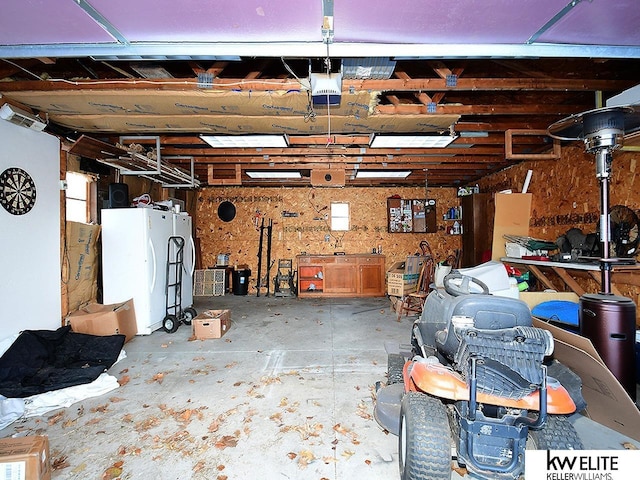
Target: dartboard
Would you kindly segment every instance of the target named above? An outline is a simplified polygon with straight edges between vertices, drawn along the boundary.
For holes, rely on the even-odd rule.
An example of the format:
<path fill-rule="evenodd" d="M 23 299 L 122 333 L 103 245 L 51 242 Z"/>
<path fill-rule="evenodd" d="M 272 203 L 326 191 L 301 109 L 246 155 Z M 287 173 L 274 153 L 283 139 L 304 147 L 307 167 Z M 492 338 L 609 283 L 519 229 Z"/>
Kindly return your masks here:
<path fill-rule="evenodd" d="M 5 209 L 10 213 L 14 215 L 23 215 L 31 211 L 35 204 L 36 198 L 36 186 L 31 176 L 25 171 L 16 167 L 12 167 L 5 170 L 0 175 L 0 202 Z"/>

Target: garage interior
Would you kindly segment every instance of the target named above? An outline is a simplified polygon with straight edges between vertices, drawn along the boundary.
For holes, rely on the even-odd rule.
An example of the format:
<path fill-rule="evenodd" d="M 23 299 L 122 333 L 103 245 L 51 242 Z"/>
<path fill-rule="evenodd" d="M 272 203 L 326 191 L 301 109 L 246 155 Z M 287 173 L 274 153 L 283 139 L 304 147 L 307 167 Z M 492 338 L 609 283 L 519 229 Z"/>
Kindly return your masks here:
<path fill-rule="evenodd" d="M 41 2 L 9 0 L 0 19 L 0 108 L 0 171 L 25 172 L 34 189 L 19 205 L 3 200 L 2 221 L 7 273 L 0 281 L 6 313 L 1 323 L 5 348 L 23 330 L 56 330 L 87 303 L 112 304 L 134 296 L 110 300 L 102 265 L 103 211 L 153 203 L 191 218 L 194 308 L 198 312 L 228 309 L 232 321 L 221 338 L 195 339 L 191 327 L 183 324 L 172 334 L 159 327 L 131 339 L 122 347 L 127 356 L 107 370 L 118 382 L 113 390 L 10 423 L 0 431 L 0 438 L 48 435 L 53 478 L 246 478 L 261 470 L 263 478 L 394 478 L 398 473 L 398 439 L 379 427 L 373 417 L 377 382 L 384 382 L 387 369 L 386 342 L 408 343 L 416 313 L 397 315 L 404 294 L 391 295 L 388 273 L 410 257 L 420 256 L 466 268 L 507 257 L 496 203 L 526 197 L 527 209 L 507 212 L 507 221 L 525 228 L 515 235 L 554 242 L 572 230 L 585 235 L 599 233 L 602 182 L 594 156 L 581 141 L 553 139 L 548 130 L 555 122 L 599 108 L 639 103 L 640 15 L 632 1 L 445 2 L 406 0 L 385 10 L 359 0 L 337 5 L 332 0 L 314 0 L 303 6 L 287 1 L 237 3 L 103 0 Z M 605 289 L 599 266 L 584 270 L 565 265 L 549 267 L 516 259 L 505 264 L 528 273 L 529 293 L 553 290 L 576 298 Z M 608 205 L 635 220 L 630 239 L 637 242 L 640 195 L 634 190 L 640 135 L 634 129 L 612 153 Z M 594 412 L 570 417 L 586 449 L 638 449 L 640 439 Z M 639 303 L 640 284 L 634 250 L 610 272 L 611 292 Z M 92 268 L 73 270 L 73 244 L 79 223 L 95 226 Z M 417 199 L 426 210 L 424 224 L 407 227 L 391 222 L 393 204 Z M 640 424 L 633 400 L 622 398 L 626 428 Z M 85 196 L 79 199 L 68 189 L 74 173 L 82 175 Z M 117 286 L 124 288 L 136 275 L 123 275 Z M 329 262 L 347 262 L 331 276 Z M 469 476 L 465 469 L 453 468 L 452 478 Z M 217 278 L 208 292 L 201 279 Z M 347 218 L 346 230 L 331 224 Z M 164 300 L 153 308 L 168 313 Z"/>

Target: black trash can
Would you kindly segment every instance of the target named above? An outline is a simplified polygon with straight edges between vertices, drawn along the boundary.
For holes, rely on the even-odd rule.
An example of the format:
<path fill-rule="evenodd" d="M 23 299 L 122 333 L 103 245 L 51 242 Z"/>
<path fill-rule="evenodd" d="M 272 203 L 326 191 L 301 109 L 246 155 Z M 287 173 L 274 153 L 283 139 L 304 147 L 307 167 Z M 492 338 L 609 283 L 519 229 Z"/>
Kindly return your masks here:
<path fill-rule="evenodd" d="M 249 278 L 251 274 L 251 270 L 247 269 L 239 269 L 233 271 L 233 276 L 232 289 L 234 295 L 247 295 L 248 291 L 249 282 Z"/>

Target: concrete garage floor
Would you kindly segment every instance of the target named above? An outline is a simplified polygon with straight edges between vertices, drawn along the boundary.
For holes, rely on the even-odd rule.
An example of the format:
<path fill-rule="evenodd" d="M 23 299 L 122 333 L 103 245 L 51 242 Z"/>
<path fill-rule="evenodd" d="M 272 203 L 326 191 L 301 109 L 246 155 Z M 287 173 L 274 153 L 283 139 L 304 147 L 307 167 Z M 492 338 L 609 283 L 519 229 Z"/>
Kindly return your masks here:
<path fill-rule="evenodd" d="M 174 335 L 160 330 L 148 336 L 138 336 L 124 346 L 127 358 L 114 365 L 109 373 L 118 378 L 122 386 L 102 396 L 89 399 L 39 417 L 19 421 L 0 431 L 0 436 L 43 434 L 48 436 L 54 465 L 53 479 L 229 479 L 312 479 L 317 480 L 398 479 L 397 437 L 384 432 L 372 418 L 375 382 L 384 381 L 387 366 L 384 342 L 388 340 L 407 344 L 413 316 L 397 322 L 386 298 L 362 299 L 302 299 L 227 295 L 222 297 L 197 298 L 196 309 L 230 309 L 232 326 L 222 339 L 192 340 L 189 326 L 182 325 Z M 573 420 L 588 449 L 621 449 L 624 441 L 640 445 L 578 415 Z M 455 471 L 452 478 L 461 478 Z"/>

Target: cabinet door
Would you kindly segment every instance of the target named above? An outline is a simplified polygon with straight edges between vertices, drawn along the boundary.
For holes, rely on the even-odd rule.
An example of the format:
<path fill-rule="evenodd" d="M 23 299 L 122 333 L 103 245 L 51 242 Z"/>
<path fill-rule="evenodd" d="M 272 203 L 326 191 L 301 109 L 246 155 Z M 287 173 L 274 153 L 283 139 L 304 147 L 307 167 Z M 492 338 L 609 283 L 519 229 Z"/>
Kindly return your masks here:
<path fill-rule="evenodd" d="M 385 277 L 383 265 L 373 264 L 361 264 L 359 267 L 359 271 L 360 289 L 359 293 L 363 295 L 378 296 L 384 296 Z"/>
<path fill-rule="evenodd" d="M 338 263 L 334 264 L 326 264 L 324 270 L 324 292 L 329 293 L 351 293 L 355 294 L 357 291 L 357 280 L 355 266 L 354 264 L 344 263 Z"/>

